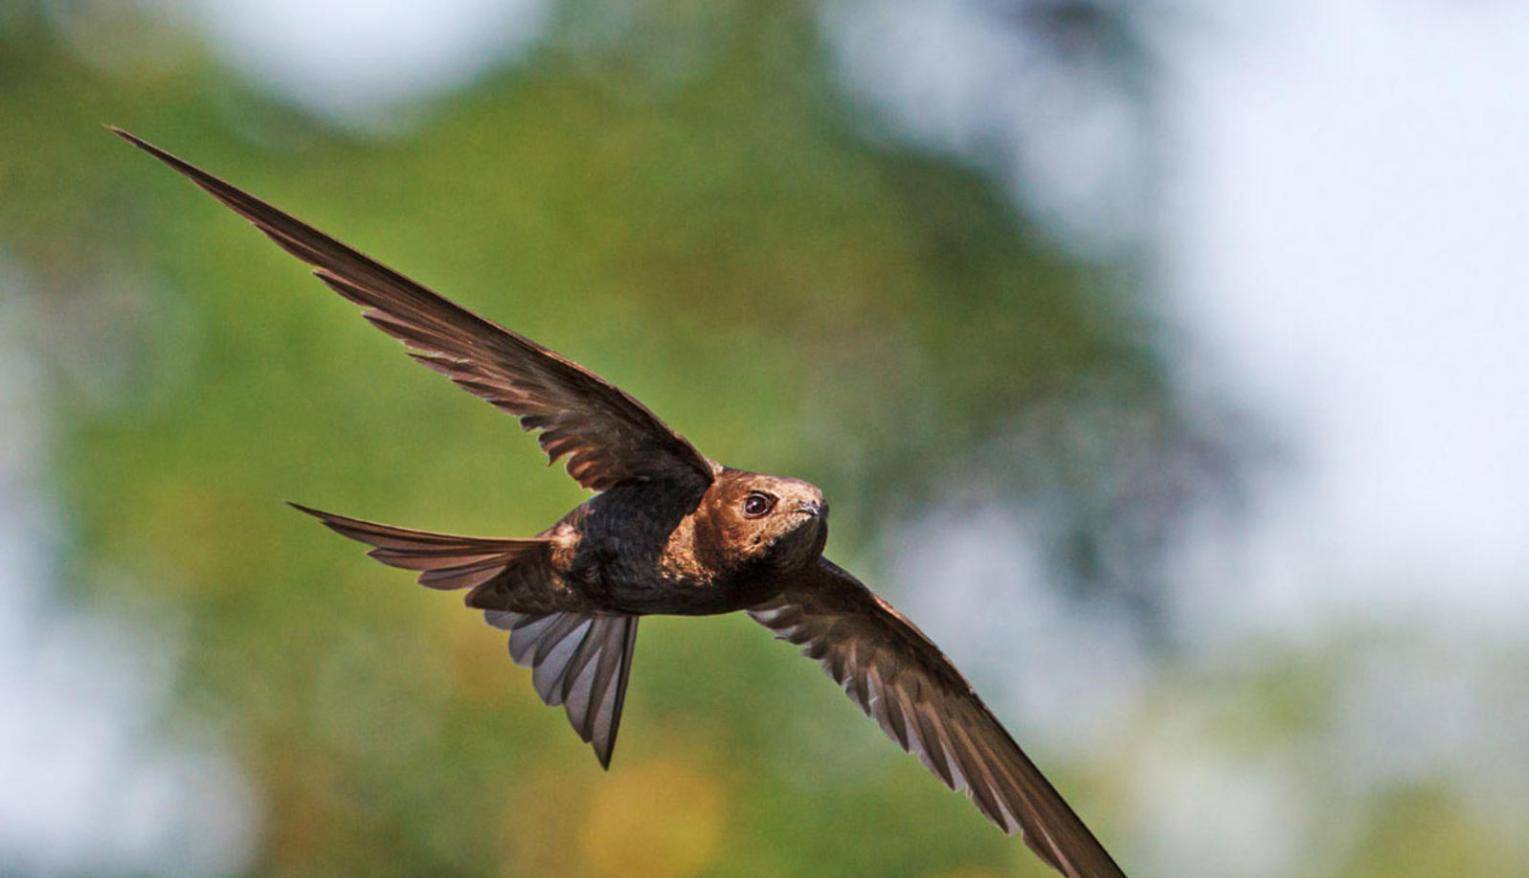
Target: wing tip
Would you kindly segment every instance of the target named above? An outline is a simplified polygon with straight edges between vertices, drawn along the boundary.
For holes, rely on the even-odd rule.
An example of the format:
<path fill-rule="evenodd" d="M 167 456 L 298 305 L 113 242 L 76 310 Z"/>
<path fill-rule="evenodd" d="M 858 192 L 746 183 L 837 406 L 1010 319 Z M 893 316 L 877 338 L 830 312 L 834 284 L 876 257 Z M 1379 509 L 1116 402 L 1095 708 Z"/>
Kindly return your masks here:
<path fill-rule="evenodd" d="M 284 503 L 290 507 L 298 511 L 321 520 L 327 520 L 332 516 L 322 511 L 291 500 L 285 500 Z"/>
<path fill-rule="evenodd" d="M 327 528 L 351 539 L 361 539 L 351 532 L 347 532 L 349 527 L 369 525 L 373 523 L 351 518 L 304 505 L 295 501 L 285 500 L 286 505 L 316 519 Z"/>
<path fill-rule="evenodd" d="M 162 149 L 127 130 L 110 123 L 101 123 L 107 131 L 134 146 L 162 160 L 174 164 L 174 157 Z"/>

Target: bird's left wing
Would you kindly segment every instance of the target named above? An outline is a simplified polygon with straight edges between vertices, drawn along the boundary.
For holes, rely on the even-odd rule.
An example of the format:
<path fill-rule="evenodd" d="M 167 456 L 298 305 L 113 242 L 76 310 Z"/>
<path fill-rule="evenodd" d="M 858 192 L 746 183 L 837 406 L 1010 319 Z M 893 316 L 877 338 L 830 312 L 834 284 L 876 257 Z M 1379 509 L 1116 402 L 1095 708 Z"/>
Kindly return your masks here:
<path fill-rule="evenodd" d="M 1076 814 L 1018 746 L 947 657 L 903 615 L 845 571 L 823 558 L 776 598 L 748 612 L 782 639 L 801 645 L 900 746 L 913 753 L 950 788 L 963 789 L 976 806 L 1006 833 L 1020 832 L 1036 854 L 1069 878 L 1124 878 L 1123 873 Z"/>
<path fill-rule="evenodd" d="M 314 273 L 341 296 L 365 308 L 365 318 L 412 349 L 411 356 L 497 407 L 519 417 L 523 429 L 541 431 L 538 441 L 552 462 L 566 455 L 568 473 L 586 488 L 598 492 L 628 480 L 672 480 L 698 492 L 714 479 L 710 462 L 640 402 L 583 367 L 510 330 L 482 318 L 250 194 L 119 128 L 111 131 L 173 168 L 257 227 L 283 249 L 317 269 Z"/>

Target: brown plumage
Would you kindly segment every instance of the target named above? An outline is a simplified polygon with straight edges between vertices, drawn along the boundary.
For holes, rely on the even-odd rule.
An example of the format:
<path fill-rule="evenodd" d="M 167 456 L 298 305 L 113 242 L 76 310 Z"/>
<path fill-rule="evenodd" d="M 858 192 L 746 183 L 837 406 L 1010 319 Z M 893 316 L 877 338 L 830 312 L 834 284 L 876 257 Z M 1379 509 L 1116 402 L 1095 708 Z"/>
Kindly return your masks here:
<path fill-rule="evenodd" d="M 1069 878 L 1124 878 L 1120 869 L 939 649 L 889 604 L 821 555 L 827 535 L 827 506 L 819 489 L 803 481 L 731 469 L 706 458 L 638 401 L 586 369 L 495 323 L 489 322 L 264 202 L 123 130 L 113 132 L 183 174 L 301 260 L 338 294 L 364 308 L 363 317 L 408 346 L 410 355 L 539 432 L 539 442 L 552 461 L 565 458 L 569 475 L 597 494 L 532 539 L 493 539 L 438 534 L 383 525 L 296 506 L 340 534 L 372 546 L 371 556 L 388 565 L 419 572 L 419 583 L 437 589 L 467 589 L 466 603 L 508 634 L 511 659 L 532 669 L 533 684 L 545 703 L 563 706 L 574 728 L 608 768 L 617 735 L 641 615 L 698 615 L 745 611 L 779 637 L 801 645 L 900 746 L 913 753 L 947 786 L 963 790 L 984 815 L 1006 832 L 1018 832 L 1045 861 Z"/>

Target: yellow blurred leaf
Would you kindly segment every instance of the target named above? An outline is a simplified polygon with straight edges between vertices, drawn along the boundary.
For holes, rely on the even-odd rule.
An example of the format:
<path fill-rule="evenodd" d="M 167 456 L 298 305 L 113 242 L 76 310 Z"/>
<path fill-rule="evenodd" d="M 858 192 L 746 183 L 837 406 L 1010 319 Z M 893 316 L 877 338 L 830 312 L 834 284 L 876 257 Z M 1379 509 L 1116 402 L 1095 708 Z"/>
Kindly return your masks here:
<path fill-rule="evenodd" d="M 698 874 L 713 862 L 726 818 L 726 798 L 720 781 L 680 762 L 662 759 L 614 772 L 595 794 L 581 836 L 582 849 L 594 874 L 604 876 L 642 875 L 651 878 L 683 878 Z"/>

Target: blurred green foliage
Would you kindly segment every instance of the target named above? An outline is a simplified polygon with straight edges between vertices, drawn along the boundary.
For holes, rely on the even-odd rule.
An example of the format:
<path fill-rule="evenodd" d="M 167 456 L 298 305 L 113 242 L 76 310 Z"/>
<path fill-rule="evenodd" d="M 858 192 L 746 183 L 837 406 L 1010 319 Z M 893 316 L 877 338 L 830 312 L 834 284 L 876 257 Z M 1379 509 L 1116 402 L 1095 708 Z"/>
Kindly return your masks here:
<path fill-rule="evenodd" d="M 187 642 L 178 695 L 182 717 L 223 727 L 259 795 L 261 838 L 255 871 L 268 874 L 749 875 L 1042 874 L 1022 845 L 1004 838 L 887 743 L 812 667 L 743 618 L 649 622 L 643 633 L 621 749 L 608 777 L 504 656 L 503 638 L 446 600 L 370 563 L 279 503 L 286 497 L 409 526 L 510 535 L 535 532 L 583 497 L 506 418 L 419 369 L 257 233 L 97 127 L 110 120 L 153 139 L 617 381 L 717 458 L 746 468 L 799 474 L 821 483 L 839 510 L 831 552 L 856 562 L 867 540 L 950 482 L 976 484 L 1022 413 L 1044 405 L 1064 419 L 1079 388 L 1101 387 L 1165 425 L 1177 416 L 1129 308 L 1088 270 L 1042 244 L 987 183 L 969 171 L 877 141 L 832 88 L 809 8 L 729 3 L 611 32 L 595 7 L 570 4 L 535 57 L 428 107 L 407 134 L 383 139 L 335 131 L 280 105 L 221 70 L 194 40 L 129 13 L 96 12 L 64 27 L 31 6 L 11 10 L 0 31 L 0 108 L 7 145 L 0 160 L 0 238 L 45 326 L 62 439 L 53 459 L 74 539 L 70 578 L 95 602 L 150 600 L 182 617 Z M 1057 775 L 1106 837 L 1118 834 L 1098 788 L 1058 767 Z M 1045 445 L 1034 456 L 1064 476 L 1078 461 Z"/>
<path fill-rule="evenodd" d="M 415 588 L 280 504 L 286 497 L 369 518 L 448 531 L 518 535 L 538 530 L 584 496 L 507 419 L 416 366 L 287 257 L 223 209 L 97 127 L 116 122 L 230 179 L 475 309 L 579 360 L 638 396 L 713 457 L 744 468 L 801 475 L 822 485 L 837 509 L 830 552 L 879 587 L 871 544 L 929 504 L 1038 499 L 1056 511 L 1067 539 L 1058 581 L 1109 585 L 1104 596 L 1150 608 L 1155 585 L 1100 562 L 1111 544 L 1146 568 L 1156 539 L 1182 506 L 1204 444 L 1164 371 L 1152 326 L 1120 283 L 1050 246 L 974 171 L 892 144 L 835 91 L 810 7 L 792 3 L 660 4 L 614 28 L 596 3 L 567 3 L 533 55 L 425 108 L 391 137 L 348 133 L 309 119 L 224 71 L 193 37 L 109 6 L 61 26 L 59 7 L 12 3 L 0 17 L 0 255 L 37 318 L 60 434 L 51 469 L 71 527 L 66 579 L 82 602 L 152 604 L 185 632 L 175 725 L 209 723 L 223 732 L 257 790 L 260 825 L 256 875 L 1042 875 L 1048 872 L 890 744 L 810 665 L 743 618 L 645 622 L 621 746 L 608 776 L 504 656 L 503 638 L 446 597 Z M 1120 770 L 1080 771 L 1036 753 L 1103 838 L 1126 839 Z M 1397 824 L 1378 822 L 1363 844 L 1385 851 L 1433 792 L 1399 791 Z M 1275 690 L 1257 702 L 1274 718 L 1308 714 L 1302 694 Z"/>

